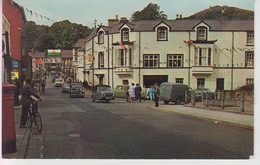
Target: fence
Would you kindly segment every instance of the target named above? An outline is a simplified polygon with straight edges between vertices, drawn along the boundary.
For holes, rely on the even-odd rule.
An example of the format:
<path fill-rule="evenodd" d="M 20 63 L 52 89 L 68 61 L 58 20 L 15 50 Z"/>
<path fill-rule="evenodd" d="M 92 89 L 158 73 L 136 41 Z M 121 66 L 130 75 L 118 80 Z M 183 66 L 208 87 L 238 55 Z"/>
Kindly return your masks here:
<path fill-rule="evenodd" d="M 212 106 L 221 107 L 219 108 L 224 109 L 227 107 L 239 107 L 241 112 L 245 112 L 245 104 L 249 104 L 253 105 L 254 103 L 254 96 L 252 92 L 244 91 L 229 90 L 221 91 L 218 90 L 213 93 L 209 93 L 209 91 L 207 90 L 203 90 L 200 92 L 199 93 L 192 89 L 191 94 L 189 94 L 186 92 L 185 102 L 186 104 L 190 102 L 191 102 L 194 107 L 196 104 L 196 102 L 200 102 L 204 103 L 203 105 L 207 107 Z"/>

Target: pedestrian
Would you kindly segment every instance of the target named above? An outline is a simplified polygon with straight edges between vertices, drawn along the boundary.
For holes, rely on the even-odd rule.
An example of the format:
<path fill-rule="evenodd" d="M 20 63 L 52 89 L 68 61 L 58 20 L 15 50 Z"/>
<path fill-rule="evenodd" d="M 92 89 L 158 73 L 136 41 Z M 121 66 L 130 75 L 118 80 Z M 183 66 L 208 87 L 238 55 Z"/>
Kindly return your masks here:
<path fill-rule="evenodd" d="M 19 101 L 20 87 L 20 83 L 18 79 L 16 77 L 15 81 L 15 85 L 16 87 L 14 95 L 14 104 L 15 106 L 19 106 L 20 105 Z"/>
<path fill-rule="evenodd" d="M 42 81 L 42 94 L 45 94 L 45 90 L 46 82 L 44 81 Z"/>
<path fill-rule="evenodd" d="M 155 107 L 159 107 L 159 100 L 160 92 L 159 87 L 157 82 L 154 86 L 154 97 Z"/>
<path fill-rule="evenodd" d="M 149 89 L 149 93 L 148 91 L 149 95 L 149 100 L 154 100 L 153 96 L 154 96 L 153 92 L 154 94 L 154 89 L 152 85 L 151 86 Z"/>
<path fill-rule="evenodd" d="M 22 90 L 22 96 L 21 100 L 22 108 L 21 119 L 20 124 L 20 128 L 26 128 L 26 124 L 27 120 L 28 110 L 30 109 L 30 105 L 32 100 L 31 95 L 35 96 L 37 98 L 41 101 L 41 97 L 34 91 L 32 85 L 32 81 L 31 79 L 27 79 L 25 84 Z"/>
<path fill-rule="evenodd" d="M 140 87 L 138 83 L 137 82 L 135 89 L 135 93 L 136 103 L 141 103 L 141 92 L 142 90 L 141 85 Z"/>
<path fill-rule="evenodd" d="M 133 82 L 129 89 L 129 91 L 130 103 L 133 103 L 135 96 L 135 87 Z"/>
<path fill-rule="evenodd" d="M 129 84 L 128 86 L 129 82 L 126 82 L 124 86 L 124 90 L 126 97 L 126 101 L 127 103 L 130 102 L 129 93 Z"/>

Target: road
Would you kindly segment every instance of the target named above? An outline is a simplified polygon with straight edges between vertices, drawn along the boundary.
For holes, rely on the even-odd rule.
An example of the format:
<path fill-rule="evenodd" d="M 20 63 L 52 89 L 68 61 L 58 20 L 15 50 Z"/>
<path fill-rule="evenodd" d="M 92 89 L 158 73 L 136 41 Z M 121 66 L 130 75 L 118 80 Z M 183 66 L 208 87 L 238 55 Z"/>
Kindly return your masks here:
<path fill-rule="evenodd" d="M 207 121 L 175 114 L 158 111 L 154 111 L 149 108 L 154 103 L 147 101 L 140 104 L 132 103 L 126 103 L 121 99 L 117 99 L 109 103 L 101 102 L 92 102 L 91 97 L 81 98 L 69 98 L 67 93 L 61 93 L 61 88 L 55 87 L 52 83 L 48 83 L 44 99 L 39 105 L 40 111 L 43 121 L 43 133 L 38 141 L 40 155 L 27 153 L 27 158 L 62 159 L 248 159 L 250 155 L 253 155 L 253 131 Z"/>

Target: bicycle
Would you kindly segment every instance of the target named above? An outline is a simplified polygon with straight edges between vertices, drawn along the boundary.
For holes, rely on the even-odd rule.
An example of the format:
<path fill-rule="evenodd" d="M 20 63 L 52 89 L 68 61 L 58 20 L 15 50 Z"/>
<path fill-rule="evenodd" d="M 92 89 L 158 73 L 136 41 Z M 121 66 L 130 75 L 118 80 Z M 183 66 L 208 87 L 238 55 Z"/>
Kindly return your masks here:
<path fill-rule="evenodd" d="M 40 114 L 38 111 L 38 100 L 33 100 L 31 103 L 30 108 L 28 112 L 27 120 L 27 124 L 26 122 L 28 128 L 31 128 L 34 122 L 34 126 L 35 125 L 37 130 L 39 131 L 37 132 L 41 132 L 42 130 L 42 122 Z"/>

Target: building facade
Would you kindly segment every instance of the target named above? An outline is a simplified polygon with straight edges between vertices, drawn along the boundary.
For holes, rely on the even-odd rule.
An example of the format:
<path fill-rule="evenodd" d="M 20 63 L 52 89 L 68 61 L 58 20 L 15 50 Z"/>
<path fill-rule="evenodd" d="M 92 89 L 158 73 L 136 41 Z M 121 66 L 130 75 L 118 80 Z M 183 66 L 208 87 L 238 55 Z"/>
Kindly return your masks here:
<path fill-rule="evenodd" d="M 8 75 L 9 82 L 14 81 L 15 78 L 18 78 L 20 81 L 20 85 L 26 77 L 29 78 L 31 77 L 31 72 L 32 70 L 31 65 L 29 65 L 31 60 L 29 56 L 27 45 L 25 33 L 25 28 L 24 26 L 26 19 L 23 8 L 13 1 L 11 0 L 3 0 L 3 10 L 2 12 L 6 19 L 10 25 L 10 31 L 9 35 L 11 64 L 11 79 Z"/>
<path fill-rule="evenodd" d="M 72 67 L 73 55 L 72 50 L 63 50 L 61 51 L 62 65 L 62 70 L 63 74 L 70 76 L 70 75 L 72 72 Z"/>
<path fill-rule="evenodd" d="M 79 39 L 75 44 L 73 47 L 73 60 L 72 65 L 73 79 L 76 80 L 83 82 L 85 79 L 86 81 L 86 68 L 85 70 L 86 62 L 86 58 L 85 49 L 86 39 Z"/>
<path fill-rule="evenodd" d="M 254 20 L 241 21 L 235 20 L 231 21 L 215 20 L 189 20 L 180 19 L 176 20 L 158 21 L 153 20 L 135 21 L 130 23 L 120 22 L 111 26 L 100 26 L 94 30 L 87 40 L 85 48 L 85 69 L 89 73 L 86 79 L 94 85 L 101 84 L 107 84 L 113 87 L 126 83 L 138 83 L 142 86 L 149 86 L 155 83 L 170 82 L 183 83 L 188 85 L 193 88 L 208 88 L 213 91 L 217 89 L 220 90 L 233 90 L 238 87 L 248 84 L 253 83 L 254 77 Z M 93 62 L 89 61 L 88 56 L 92 56 Z"/>

